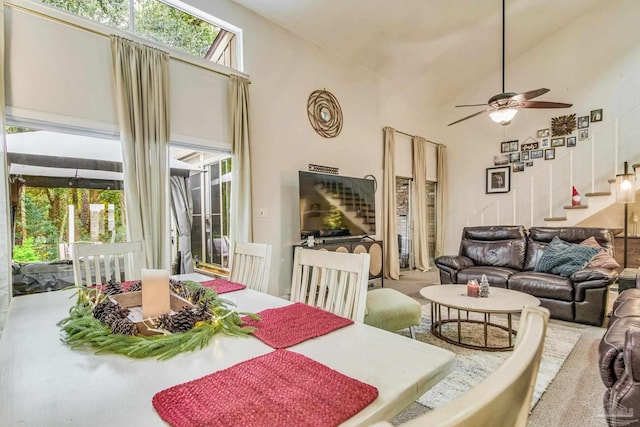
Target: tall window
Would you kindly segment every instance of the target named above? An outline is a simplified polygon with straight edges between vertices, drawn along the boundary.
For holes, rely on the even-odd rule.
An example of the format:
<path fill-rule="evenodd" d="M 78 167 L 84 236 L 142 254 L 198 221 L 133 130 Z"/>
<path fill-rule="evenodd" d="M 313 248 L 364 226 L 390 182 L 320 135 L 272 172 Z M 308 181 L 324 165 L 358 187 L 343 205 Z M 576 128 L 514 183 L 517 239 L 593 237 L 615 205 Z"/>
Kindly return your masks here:
<path fill-rule="evenodd" d="M 209 268 L 213 270 L 228 268 L 229 233 L 230 228 L 231 168 L 231 157 L 227 155 L 218 155 L 202 161 L 202 166 L 206 167 L 204 173 L 192 176 L 190 180 L 193 203 L 192 246 L 192 253 L 197 264 L 201 268 Z"/>
<path fill-rule="evenodd" d="M 239 41 L 237 35 L 239 29 L 216 18 L 195 9 L 179 0 L 41 0 L 42 2 L 106 25 L 127 31 L 162 45 L 236 69 L 240 69 L 238 57 L 239 51 L 237 45 Z"/>

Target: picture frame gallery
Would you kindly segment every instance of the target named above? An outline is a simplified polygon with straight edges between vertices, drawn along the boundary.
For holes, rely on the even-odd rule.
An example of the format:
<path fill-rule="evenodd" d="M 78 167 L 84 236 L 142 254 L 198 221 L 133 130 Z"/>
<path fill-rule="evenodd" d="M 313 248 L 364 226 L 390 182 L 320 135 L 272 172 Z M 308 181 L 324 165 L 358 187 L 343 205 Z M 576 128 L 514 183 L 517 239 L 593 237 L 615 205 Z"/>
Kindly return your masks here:
<path fill-rule="evenodd" d="M 486 168 L 486 194 L 503 193 L 508 193 L 510 190 L 511 168 L 510 166 L 504 166 L 500 167 Z"/>

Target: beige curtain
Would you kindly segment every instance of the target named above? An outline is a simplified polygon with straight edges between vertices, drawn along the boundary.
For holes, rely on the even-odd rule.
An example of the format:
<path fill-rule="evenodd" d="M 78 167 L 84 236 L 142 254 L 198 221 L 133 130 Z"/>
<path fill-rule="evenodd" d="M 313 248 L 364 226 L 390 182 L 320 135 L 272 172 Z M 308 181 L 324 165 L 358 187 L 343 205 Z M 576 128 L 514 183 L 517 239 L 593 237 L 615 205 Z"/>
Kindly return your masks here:
<path fill-rule="evenodd" d="M 169 269 L 170 264 L 169 217 L 168 210 L 169 178 L 168 148 L 170 131 L 168 54 L 157 49 L 115 36 L 111 36 L 115 93 L 123 156 L 124 185 L 128 236 L 131 241 L 143 240 L 146 254 L 146 268 Z"/>
<path fill-rule="evenodd" d="M 249 118 L 249 103 L 248 80 L 237 76 L 230 76 L 230 103 L 232 142 L 232 168 L 231 213 L 232 217 L 230 235 L 231 241 L 248 242 L 253 242 L 251 168 Z"/>
<path fill-rule="evenodd" d="M 412 206 L 413 214 L 413 243 L 414 265 L 416 270 L 429 271 L 429 251 L 427 211 L 426 182 L 426 140 L 418 136 L 413 136 L 413 169 L 413 191 L 412 198 L 413 202 Z"/>
<path fill-rule="evenodd" d="M 446 172 L 446 146 L 439 144 L 437 147 L 437 180 L 436 203 L 436 236 L 435 255 L 436 257 L 444 255 L 444 236 L 446 223 L 445 212 L 447 211 L 446 206 L 445 197 L 447 189 Z"/>
<path fill-rule="evenodd" d="M 395 150 L 394 129 L 390 127 L 383 128 L 384 142 L 383 189 L 383 223 L 384 269 L 384 277 L 387 278 L 398 280 L 400 275 L 398 247 L 398 240 L 396 218 L 396 188 L 395 165 Z"/>
<path fill-rule="evenodd" d="M 9 208 L 10 202 L 9 177 L 7 163 L 7 150 L 5 134 L 5 90 L 4 86 L 5 78 L 5 49 L 4 26 L 4 2 L 0 4 L 0 114 L 1 138 L 0 142 L 2 162 L 0 166 L 0 204 L 2 207 L 2 213 L 0 216 L 0 241 L 5 243 L 0 245 L 0 336 L 2 335 L 11 299 L 12 280 L 11 267 L 13 240 L 11 229 L 11 220 L 12 216 Z"/>

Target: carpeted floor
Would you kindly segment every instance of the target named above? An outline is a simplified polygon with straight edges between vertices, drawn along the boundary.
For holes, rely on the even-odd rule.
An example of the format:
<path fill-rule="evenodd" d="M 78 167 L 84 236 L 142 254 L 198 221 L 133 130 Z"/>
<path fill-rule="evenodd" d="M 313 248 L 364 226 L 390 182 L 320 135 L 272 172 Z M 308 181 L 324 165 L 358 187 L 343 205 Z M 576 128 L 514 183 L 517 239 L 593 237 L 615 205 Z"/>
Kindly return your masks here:
<path fill-rule="evenodd" d="M 607 427 L 602 411 L 602 399 L 605 389 L 599 376 L 597 362 L 597 347 L 605 329 L 551 319 L 550 324 L 574 332 L 580 336 L 560 370 L 540 398 L 529 418 L 528 427 L 569 426 Z M 439 283 L 438 270 L 428 272 L 402 271 L 400 281 L 384 280 L 384 286 L 396 289 L 414 298 L 423 305 L 429 304 L 419 293 L 420 289 L 426 286 Z M 416 402 L 405 409 L 392 420 L 393 424 L 398 425 L 427 411 L 426 407 Z"/>

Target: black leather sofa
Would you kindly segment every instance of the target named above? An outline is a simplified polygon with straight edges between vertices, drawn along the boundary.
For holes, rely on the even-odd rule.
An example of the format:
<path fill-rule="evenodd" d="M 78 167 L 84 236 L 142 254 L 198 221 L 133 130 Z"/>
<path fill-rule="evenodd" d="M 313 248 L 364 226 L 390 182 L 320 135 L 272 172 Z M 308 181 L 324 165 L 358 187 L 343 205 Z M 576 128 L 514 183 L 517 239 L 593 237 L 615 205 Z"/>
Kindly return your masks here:
<path fill-rule="evenodd" d="M 434 261 L 440 272 L 440 279 L 442 284 L 454 283 L 463 284 L 472 279 L 480 280 L 483 274 L 487 276 L 490 285 L 528 293 L 538 298 L 542 306 L 548 308 L 552 318 L 600 326 L 604 319 L 608 286 L 617 279 L 617 271 L 603 268 L 584 268 L 573 273 L 569 277 L 534 271 L 537 263 L 549 243 L 556 236 L 569 243 L 579 243 L 592 236 L 603 248 L 613 255 L 613 234 L 609 229 L 580 227 L 533 227 L 528 230 L 521 226 L 482 226 L 464 228 L 458 256 L 440 256 Z"/>

